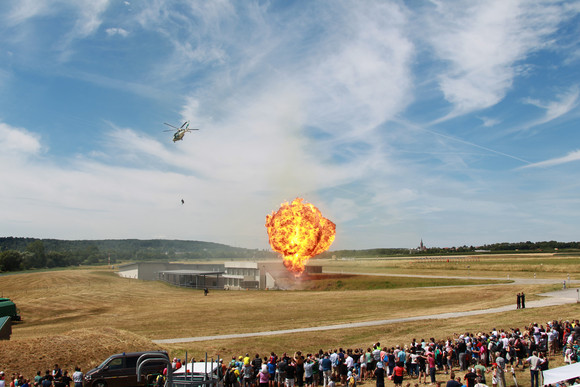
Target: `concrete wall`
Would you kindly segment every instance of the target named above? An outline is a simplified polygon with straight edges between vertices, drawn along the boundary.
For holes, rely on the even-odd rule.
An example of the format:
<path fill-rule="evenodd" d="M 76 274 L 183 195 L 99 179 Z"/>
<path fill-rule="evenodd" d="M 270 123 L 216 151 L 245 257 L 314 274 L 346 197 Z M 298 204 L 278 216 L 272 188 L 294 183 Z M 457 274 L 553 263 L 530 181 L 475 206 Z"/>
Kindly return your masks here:
<path fill-rule="evenodd" d="M 134 279 L 138 279 L 138 276 L 139 272 L 138 268 L 133 268 L 135 269 L 124 270 L 120 270 L 118 271 L 118 275 L 121 277 Z"/>
<path fill-rule="evenodd" d="M 133 263 L 119 266 L 117 273 L 121 277 L 144 280 L 157 280 L 157 273 L 161 271 L 187 269 L 192 270 L 215 271 L 224 271 L 224 264 L 194 264 L 180 263 L 158 262 L 140 262 L 138 263 Z"/>
<path fill-rule="evenodd" d="M 226 261 L 228 262 L 224 262 L 224 266 L 226 269 L 229 268 L 237 268 L 258 269 L 258 264 L 257 262 L 245 261 Z"/>

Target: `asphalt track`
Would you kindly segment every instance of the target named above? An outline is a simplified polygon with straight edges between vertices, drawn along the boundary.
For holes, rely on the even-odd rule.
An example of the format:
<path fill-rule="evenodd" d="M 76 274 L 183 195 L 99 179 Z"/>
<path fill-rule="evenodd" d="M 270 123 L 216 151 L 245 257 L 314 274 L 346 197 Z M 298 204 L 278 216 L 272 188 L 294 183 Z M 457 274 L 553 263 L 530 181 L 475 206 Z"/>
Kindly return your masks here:
<path fill-rule="evenodd" d="M 157 340 L 153 340 L 154 343 L 161 344 L 181 343 L 240 338 L 279 335 L 306 332 L 325 331 L 349 328 L 376 326 L 402 322 L 408 322 L 412 321 L 444 319 L 510 311 L 515 309 L 515 305 L 511 304 L 493 308 L 478 310 L 453 312 L 392 319 L 377 320 L 361 322 L 349 323 L 292 329 L 221 335 L 190 337 Z M 526 309 L 577 303 L 580 299 L 580 289 L 575 288 L 539 294 L 543 299 L 526 302 Z M 477 279 L 506 280 L 507 278 L 435 276 L 416 275 L 383 274 L 357 273 L 363 275 L 374 275 L 389 276 L 435 278 L 462 279 Z M 510 284 L 562 284 L 563 281 L 551 279 L 526 279 L 512 278 Z M 566 283 L 571 285 L 580 283 L 580 281 L 566 281 Z M 468 285 L 471 286 L 483 286 L 481 285 Z M 497 284 L 499 286 L 506 284 Z"/>

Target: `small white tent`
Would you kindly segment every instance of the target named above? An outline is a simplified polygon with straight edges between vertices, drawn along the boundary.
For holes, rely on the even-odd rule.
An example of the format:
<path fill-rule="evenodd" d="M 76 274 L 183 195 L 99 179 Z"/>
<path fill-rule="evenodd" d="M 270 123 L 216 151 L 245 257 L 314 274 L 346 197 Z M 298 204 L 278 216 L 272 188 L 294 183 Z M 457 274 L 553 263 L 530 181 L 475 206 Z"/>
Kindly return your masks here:
<path fill-rule="evenodd" d="M 184 374 L 187 368 L 187 374 L 189 375 L 193 372 L 194 375 L 202 375 L 206 373 L 210 374 L 216 371 L 220 366 L 220 364 L 214 361 L 213 364 L 210 360 L 210 362 L 196 362 L 192 364 L 188 363 L 180 368 L 173 371 L 173 375 L 179 376 Z"/>
<path fill-rule="evenodd" d="M 573 363 L 573 364 L 556 368 L 543 371 L 544 386 L 551 384 L 553 385 L 559 382 L 580 377 L 580 363 Z"/>

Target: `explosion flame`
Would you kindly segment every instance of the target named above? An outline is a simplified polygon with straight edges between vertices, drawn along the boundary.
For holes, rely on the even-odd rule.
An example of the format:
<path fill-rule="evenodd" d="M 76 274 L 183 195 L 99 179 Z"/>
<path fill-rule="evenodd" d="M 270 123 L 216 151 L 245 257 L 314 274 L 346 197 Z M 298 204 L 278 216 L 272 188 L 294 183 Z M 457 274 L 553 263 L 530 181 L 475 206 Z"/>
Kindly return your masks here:
<path fill-rule="evenodd" d="M 278 211 L 266 216 L 266 225 L 270 244 L 273 250 L 282 254 L 286 268 L 298 275 L 302 274 L 308 259 L 327 250 L 335 239 L 336 225 L 328 219 L 324 218 L 318 208 L 311 204 L 303 202 L 303 198 L 296 198 L 291 204 L 283 203 Z"/>

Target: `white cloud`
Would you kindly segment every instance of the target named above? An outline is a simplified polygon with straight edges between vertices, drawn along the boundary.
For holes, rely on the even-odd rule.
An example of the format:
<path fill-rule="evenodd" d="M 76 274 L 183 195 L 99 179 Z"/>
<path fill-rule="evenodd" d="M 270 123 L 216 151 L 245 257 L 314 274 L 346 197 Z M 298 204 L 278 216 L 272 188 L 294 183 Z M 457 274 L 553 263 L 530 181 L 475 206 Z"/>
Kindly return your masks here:
<path fill-rule="evenodd" d="M 105 31 L 108 36 L 113 36 L 118 35 L 122 37 L 127 37 L 129 33 L 128 32 L 128 31 L 122 28 L 107 28 Z"/>
<path fill-rule="evenodd" d="M 75 41 L 86 38 L 96 32 L 102 23 L 102 15 L 108 7 L 110 0 L 80 0 L 70 3 L 77 7 L 77 13 L 74 25 L 64 36 L 58 45 L 61 52 L 61 60 L 66 61 L 73 53 L 73 48 L 72 46 Z"/>
<path fill-rule="evenodd" d="M 70 35 L 70 39 L 79 39 L 84 38 L 94 33 L 100 26 L 102 22 L 102 15 L 109 5 L 110 0 L 90 0 L 78 1 L 73 2 L 78 6 L 78 16 L 73 29 Z"/>
<path fill-rule="evenodd" d="M 420 238 L 442 244 L 495 235 L 499 222 L 508 235 L 518 224 L 540 199 L 512 187 L 528 184 L 503 161 L 529 162 L 503 150 L 523 149 L 472 135 L 475 130 L 489 137 L 500 123 L 510 123 L 510 116 L 499 110 L 466 117 L 464 127 L 415 125 L 441 115 L 440 108 L 452 103 L 452 112 L 443 119 L 492 106 L 502 100 L 525 68 L 529 77 L 536 76 L 530 54 L 551 45 L 551 34 L 563 16 L 547 3 L 489 2 L 485 4 L 466 1 L 451 7 L 443 1 L 432 17 L 402 2 L 363 2 L 334 1 L 287 3 L 217 1 L 176 3 L 161 1 L 131 4 L 131 13 L 123 4 L 113 12 L 108 2 L 63 2 L 57 2 L 57 17 L 70 13 L 71 21 L 49 35 L 51 42 L 61 42 L 64 54 L 82 52 L 87 56 L 54 67 L 64 74 L 63 92 L 75 91 L 83 81 L 90 107 L 57 99 L 42 113 L 56 130 L 46 129 L 49 140 L 58 141 L 65 125 L 47 110 L 63 107 L 79 116 L 90 110 L 87 121 L 112 122 L 105 133 L 91 132 L 90 139 L 58 144 L 70 154 L 44 158 L 42 137 L 22 129 L 0 126 L 0 160 L 11 164 L 0 163 L 0 180 L 19 182 L 0 189 L 0 211 L 9 221 L 0 224 L 0 233 L 67 238 L 93 238 L 160 237 L 207 240 L 248 247 L 267 247 L 264 218 L 284 201 L 301 195 L 339 225 L 335 247 L 417 246 Z M 546 111 L 545 120 L 564 116 L 577 106 L 578 89 L 571 89 L 552 100 L 526 100 Z M 34 18 L 54 16 L 36 1 L 31 10 L 19 10 L 14 20 L 37 32 Z M 162 133 L 164 120 L 177 126 L 185 119 L 200 130 L 173 144 L 171 132 Z M 109 60 L 113 53 L 126 47 L 140 48 L 143 55 L 119 55 L 119 62 Z M 419 95 L 437 80 L 445 97 Z M 540 192 L 562 199 L 554 184 Z M 573 162 L 579 156 L 574 152 L 551 163 Z M 54 78 L 40 76 L 41 94 Z M 59 224 L 43 224 L 37 219 L 57 219 Z M 548 205 L 538 205 L 546 219 Z M 424 52 L 426 40 L 434 52 Z M 421 105 L 426 99 L 437 107 Z M 23 53 L 14 45 L 15 57 Z M 126 40 L 104 39 L 106 35 Z"/>
<path fill-rule="evenodd" d="M 17 44 L 24 44 L 34 47 L 42 41 L 42 36 L 37 35 L 37 26 L 28 22 L 32 19 L 44 18 L 49 19 L 60 16 L 65 13 L 68 15 L 66 22 L 59 23 L 58 28 L 64 27 L 63 31 L 53 37 L 50 48 L 57 48 L 61 60 L 67 60 L 73 53 L 73 43 L 94 34 L 102 23 L 102 16 L 110 4 L 110 0 L 56 0 L 51 2 L 40 0 L 22 0 L 15 3 L 11 10 L 3 19 L 8 26 L 13 27 L 10 39 Z"/>
<path fill-rule="evenodd" d="M 433 47 L 435 55 L 448 67 L 439 75 L 439 84 L 446 100 L 452 104 L 452 111 L 439 121 L 493 106 L 503 99 L 518 74 L 518 62 L 526 58 L 530 53 L 551 45 L 551 37 L 562 20 L 571 15 L 564 14 L 564 9 L 550 2 L 536 1 L 533 5 L 526 1 L 511 1 L 495 0 L 482 3 L 466 1 L 461 4 L 440 2 L 433 13 L 429 8 L 427 39 Z"/>
<path fill-rule="evenodd" d="M 9 157 L 38 155 L 41 150 L 40 136 L 21 128 L 15 128 L 3 123 L 0 123 L 0 152 L 1 158 Z"/>
<path fill-rule="evenodd" d="M 483 126 L 486 127 L 492 127 L 497 125 L 502 122 L 500 120 L 488 117 L 480 116 L 479 119 L 483 122 Z"/>
<path fill-rule="evenodd" d="M 10 12 L 6 14 L 4 19 L 7 24 L 13 26 L 25 22 L 30 19 L 39 16 L 52 12 L 54 9 L 49 2 L 41 0 L 23 0 L 12 3 L 14 4 Z"/>
<path fill-rule="evenodd" d="M 412 76 L 410 70 L 410 65 L 415 53 L 412 41 L 406 36 L 407 18 L 404 11 L 395 4 L 378 3 L 371 6 L 366 3 L 358 7 L 346 6 L 351 11 L 339 18 L 336 30 L 331 29 L 329 36 L 319 48 L 319 53 L 309 60 L 310 68 L 306 68 L 301 84 L 307 85 L 310 102 L 305 106 L 316 106 L 316 109 L 309 109 L 308 121 L 312 124 L 332 133 L 343 134 L 355 131 L 364 132 L 395 116 L 407 106 L 411 99 Z"/>
<path fill-rule="evenodd" d="M 519 168 L 519 169 L 530 168 L 550 167 L 568 163 L 580 160 L 580 150 L 575 150 L 562 157 L 554 158 L 552 159 L 530 164 Z"/>
<path fill-rule="evenodd" d="M 538 107 L 545 110 L 544 117 L 527 124 L 524 128 L 529 128 L 545 124 L 567 114 L 578 106 L 578 99 L 580 95 L 580 90 L 577 86 L 573 86 L 568 90 L 556 96 L 556 99 L 548 102 L 543 102 L 537 99 L 528 98 L 524 100 L 524 102 Z"/>

